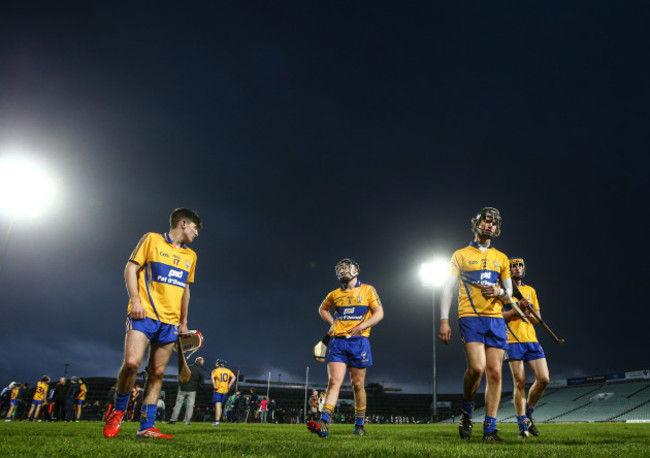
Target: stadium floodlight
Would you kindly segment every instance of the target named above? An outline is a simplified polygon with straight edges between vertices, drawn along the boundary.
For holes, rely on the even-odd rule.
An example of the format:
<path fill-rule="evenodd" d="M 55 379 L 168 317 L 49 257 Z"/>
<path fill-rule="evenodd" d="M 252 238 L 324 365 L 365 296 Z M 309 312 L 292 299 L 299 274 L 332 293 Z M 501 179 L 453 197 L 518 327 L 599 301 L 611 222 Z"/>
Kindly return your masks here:
<path fill-rule="evenodd" d="M 0 210 L 11 218 L 18 218 L 23 216 L 34 217 L 38 216 L 53 203 L 58 193 L 57 187 L 52 175 L 45 164 L 40 164 L 23 156 L 0 158 Z"/>
<path fill-rule="evenodd" d="M 53 203 L 57 196 L 58 190 L 51 173 L 48 173 L 48 169 L 45 165 L 29 159 L 24 155 L 0 157 L 0 212 L 5 213 L 9 218 L 9 227 L 0 249 L 0 269 L 2 269 L 3 262 L 7 251 L 13 227 L 18 218 L 38 216 Z"/>
<path fill-rule="evenodd" d="M 438 289 L 442 286 L 449 275 L 449 258 L 444 258 L 440 257 L 430 262 L 422 264 L 420 270 L 420 276 L 423 286 L 432 287 L 432 301 L 433 323 L 433 368 L 432 391 L 432 421 L 437 421 L 438 414 L 437 411 L 437 372 L 436 368 L 437 364 L 436 347 L 437 336 L 436 303 L 436 296 Z"/>
<path fill-rule="evenodd" d="M 449 265 L 449 261 L 443 258 L 439 258 L 429 263 L 423 263 L 420 270 L 420 276 L 423 286 L 432 286 L 435 288 L 441 287 L 448 275 Z"/>

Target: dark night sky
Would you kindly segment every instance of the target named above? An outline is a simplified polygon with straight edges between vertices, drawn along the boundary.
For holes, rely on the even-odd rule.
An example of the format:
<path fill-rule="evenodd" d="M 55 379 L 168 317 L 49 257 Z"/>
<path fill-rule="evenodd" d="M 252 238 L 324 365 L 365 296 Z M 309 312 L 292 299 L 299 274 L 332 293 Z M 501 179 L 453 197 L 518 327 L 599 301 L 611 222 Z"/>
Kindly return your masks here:
<path fill-rule="evenodd" d="M 337 284 L 332 266 L 343 256 L 360 261 L 363 280 L 377 287 L 387 316 L 371 335 L 375 363 L 366 380 L 426 393 L 431 379 L 432 341 L 431 291 L 420 284 L 418 266 L 437 253 L 448 257 L 471 240 L 469 219 L 486 204 L 502 210 L 503 234 L 494 244 L 507 254 L 526 258 L 529 281 L 537 289 L 545 319 L 568 343 L 558 348 L 540 328 L 538 334 L 547 354 L 552 378 L 650 368 L 650 353 L 644 337 L 649 316 L 642 288 L 648 276 L 646 235 L 649 104 L 649 6 L 643 2 L 329 2 L 318 5 L 302 2 L 138 2 L 121 7 L 111 2 L 60 3 L 20 2 L 4 7 L 0 41 L 0 155 L 18 151 L 43 159 L 63 184 L 61 202 L 40 220 L 18 219 L 0 275 L 0 295 L 4 340 L 10 344 L 0 360 L 1 385 L 18 379 L 33 383 L 44 373 L 61 376 L 64 363 L 71 363 L 70 375 L 115 376 L 120 365 L 127 298 L 122 275 L 125 262 L 143 232 L 168 230 L 168 213 L 179 205 L 197 209 L 205 224 L 193 246 L 198 254 L 196 282 L 193 286 L 188 327 L 203 331 L 207 344 L 200 354 L 209 360 L 224 358 L 248 377 L 303 381 L 306 365 L 316 381 L 325 382 L 325 366 L 313 362 L 310 348 L 328 329 L 316 312 L 321 301 Z M 452 346 L 438 345 L 439 392 L 460 392 L 465 363 L 454 319 Z M 6 235 L 10 217 L 0 214 L 0 237 Z M 506 368 L 504 389 L 512 385 Z"/>

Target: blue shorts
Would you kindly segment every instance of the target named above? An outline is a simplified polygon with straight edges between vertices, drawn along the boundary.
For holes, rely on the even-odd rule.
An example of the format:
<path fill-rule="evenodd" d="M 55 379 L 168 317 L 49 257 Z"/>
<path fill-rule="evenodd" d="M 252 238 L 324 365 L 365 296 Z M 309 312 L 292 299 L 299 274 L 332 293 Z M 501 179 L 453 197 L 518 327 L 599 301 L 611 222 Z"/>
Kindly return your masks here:
<path fill-rule="evenodd" d="M 76 401 L 75 399 L 75 404 L 78 405 L 83 405 L 84 401 L 85 400 L 78 399 Z"/>
<path fill-rule="evenodd" d="M 538 342 L 526 342 L 522 343 L 510 343 L 507 351 L 505 355 L 505 361 L 516 360 L 531 361 L 545 358 L 544 352 L 541 346 Z"/>
<path fill-rule="evenodd" d="M 222 393 L 214 392 L 213 395 L 212 402 L 215 403 L 219 402 L 222 403 L 226 401 L 227 397 L 227 393 Z"/>
<path fill-rule="evenodd" d="M 347 338 L 341 337 L 333 338 L 330 342 L 327 353 L 326 362 L 341 362 L 346 364 L 351 367 L 358 368 L 363 368 L 372 366 L 372 357 L 369 338 L 361 336 L 356 336 Z"/>
<path fill-rule="evenodd" d="M 507 350 L 508 348 L 506 325 L 504 318 L 486 317 L 463 317 L 459 319 L 459 325 L 463 343 L 474 342 L 480 342 L 491 347 Z"/>
<path fill-rule="evenodd" d="M 18 401 L 17 399 L 13 399 L 11 400 L 10 401 L 10 406 L 16 406 L 18 405 Z"/>
<path fill-rule="evenodd" d="M 37 406 L 41 405 L 45 402 L 41 400 L 33 400 L 32 403 L 32 405 Z"/>
<path fill-rule="evenodd" d="M 139 331 L 145 334 L 150 342 L 151 343 L 164 344 L 177 341 L 178 335 L 178 326 L 165 323 L 149 318 L 146 318 L 142 320 L 132 320 L 129 314 L 126 321 L 126 331 L 133 330 Z"/>

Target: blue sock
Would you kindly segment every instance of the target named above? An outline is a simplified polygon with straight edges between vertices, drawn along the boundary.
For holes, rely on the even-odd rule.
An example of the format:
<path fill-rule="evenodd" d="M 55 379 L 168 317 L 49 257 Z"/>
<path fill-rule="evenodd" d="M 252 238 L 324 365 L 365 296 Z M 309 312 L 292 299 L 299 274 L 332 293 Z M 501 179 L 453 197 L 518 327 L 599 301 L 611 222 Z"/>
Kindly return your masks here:
<path fill-rule="evenodd" d="M 149 405 L 143 405 L 142 407 L 139 431 L 153 427 L 156 419 L 156 414 L 157 404 L 151 404 Z"/>
<path fill-rule="evenodd" d="M 473 401 L 469 403 L 463 401 L 462 408 L 463 411 L 467 412 L 471 417 L 475 406 L 475 402 Z"/>
<path fill-rule="evenodd" d="M 115 400 L 115 410 L 118 410 L 124 412 L 126 411 L 128 402 L 132 392 L 128 392 L 123 394 L 121 393 L 117 393 Z"/>
<path fill-rule="evenodd" d="M 536 408 L 532 407 L 527 403 L 526 404 L 526 415 L 527 417 L 531 417 L 535 409 Z"/>
<path fill-rule="evenodd" d="M 334 406 L 327 404 L 326 403 L 323 407 L 320 418 L 320 420 L 325 422 L 328 424 L 332 423 L 331 422 L 331 416 L 334 410 Z"/>
<path fill-rule="evenodd" d="M 495 417 L 491 417 L 486 415 L 485 418 L 483 426 L 484 426 L 483 431 L 484 434 L 490 433 L 496 429 L 496 419 Z"/>
<path fill-rule="evenodd" d="M 527 417 L 524 415 L 520 416 L 516 416 L 518 425 L 519 425 L 519 430 L 521 431 L 529 429 L 525 421 Z"/>

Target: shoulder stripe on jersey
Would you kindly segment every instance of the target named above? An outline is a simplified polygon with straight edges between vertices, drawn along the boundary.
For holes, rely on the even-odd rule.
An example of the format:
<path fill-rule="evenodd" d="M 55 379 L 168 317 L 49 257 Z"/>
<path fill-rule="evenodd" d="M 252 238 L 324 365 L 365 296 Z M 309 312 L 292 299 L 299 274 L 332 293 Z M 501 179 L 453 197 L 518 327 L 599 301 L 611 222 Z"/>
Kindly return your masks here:
<path fill-rule="evenodd" d="M 150 232 L 143 235 L 133 251 L 132 252 L 129 258 L 130 262 L 131 261 L 135 258 L 136 254 L 139 250 L 142 245 L 146 239 L 151 233 L 152 232 Z"/>

